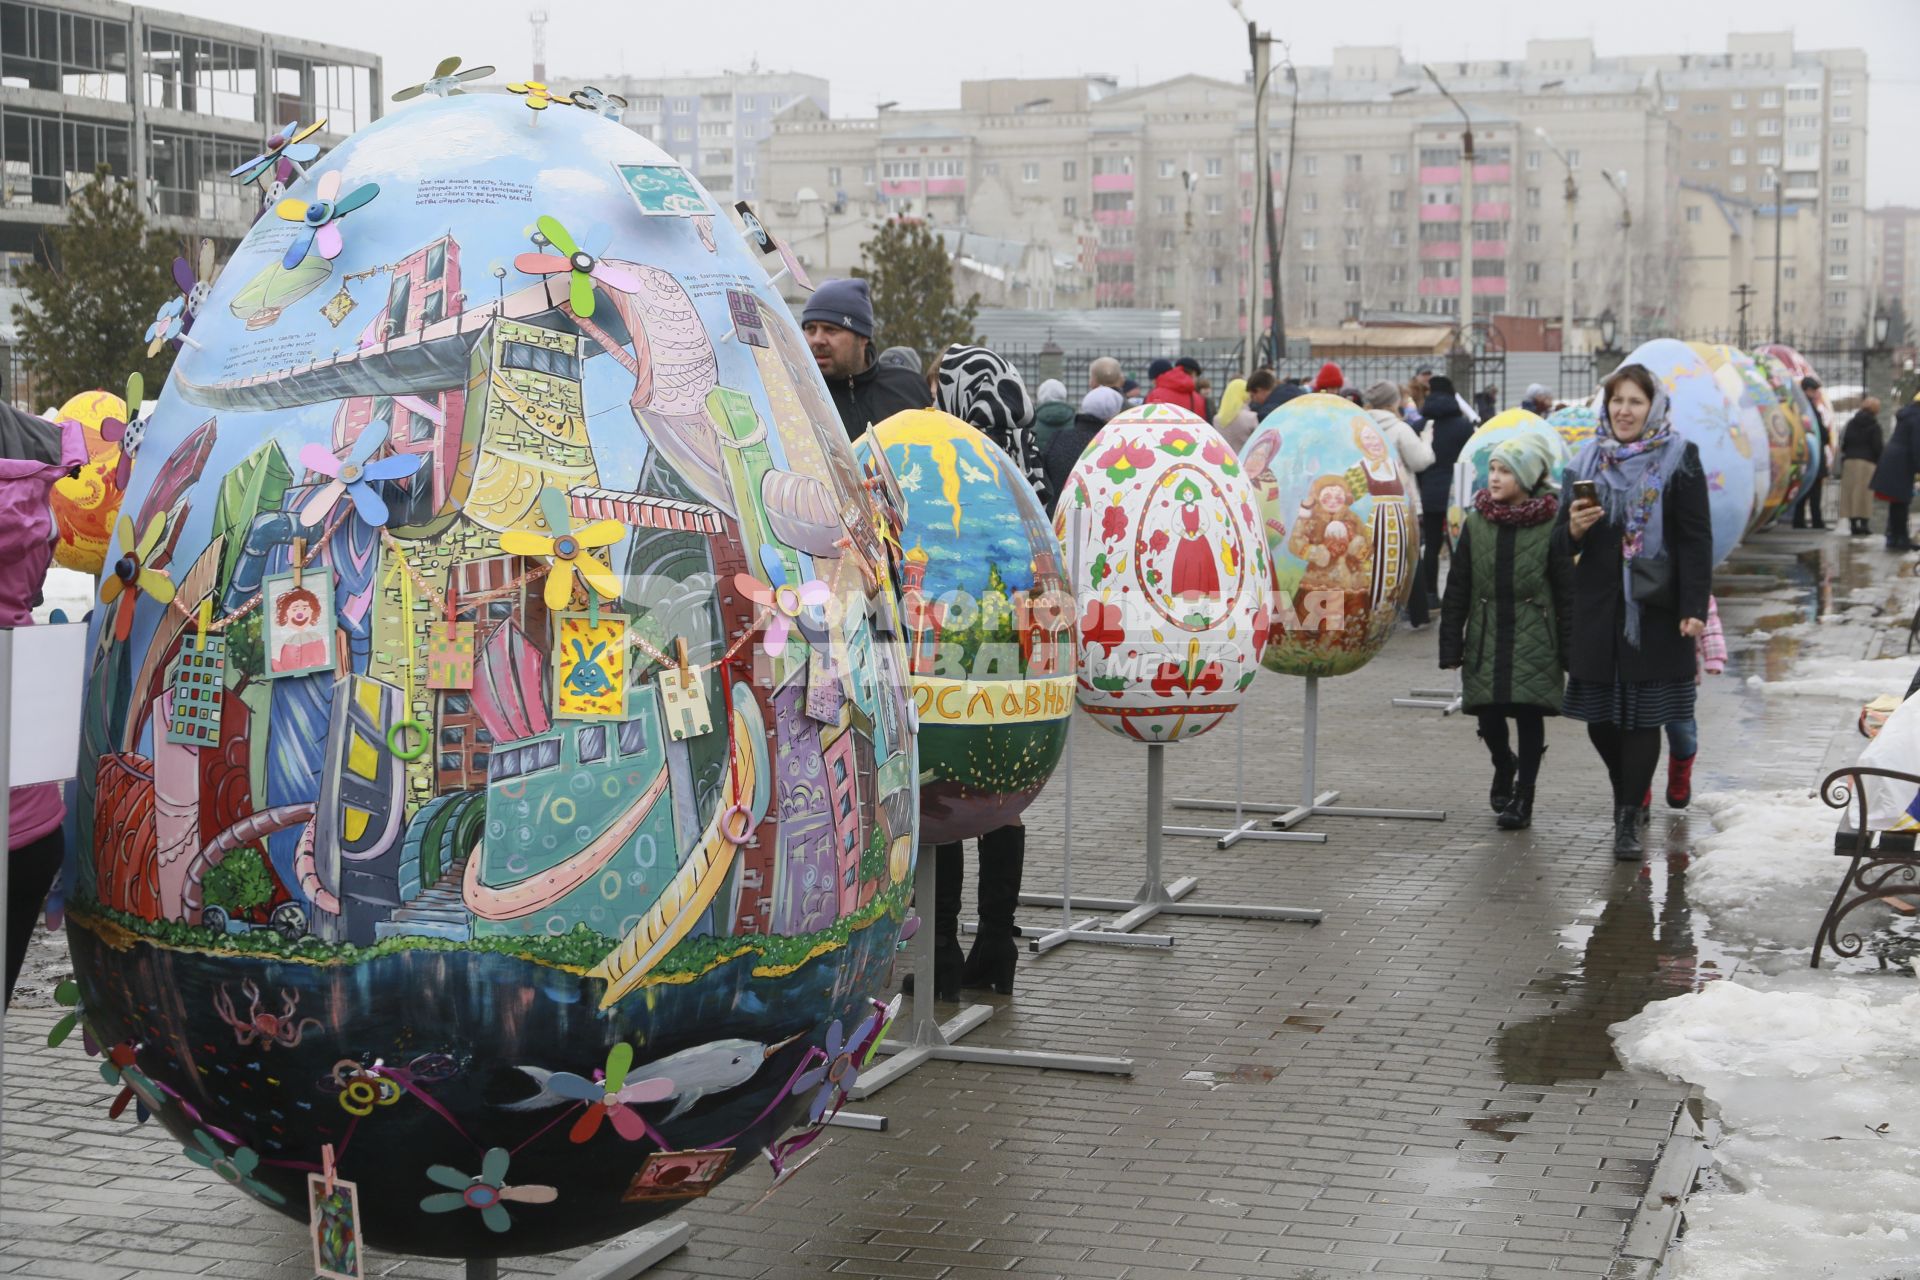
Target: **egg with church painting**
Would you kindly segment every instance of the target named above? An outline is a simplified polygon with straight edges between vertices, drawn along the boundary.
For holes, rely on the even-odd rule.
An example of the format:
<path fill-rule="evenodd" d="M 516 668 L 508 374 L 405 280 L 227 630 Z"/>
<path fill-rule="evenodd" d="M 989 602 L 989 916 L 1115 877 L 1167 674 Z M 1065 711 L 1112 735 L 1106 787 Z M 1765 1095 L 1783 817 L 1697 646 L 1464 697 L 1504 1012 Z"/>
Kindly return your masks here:
<path fill-rule="evenodd" d="M 1116 416 L 1093 438 L 1069 477 L 1054 517 L 1068 561 L 1067 577 L 1079 600 L 1077 702 L 1099 725 L 1133 740 L 1161 744 L 1194 737 L 1215 726 L 1238 706 L 1257 673 L 1269 626 L 1267 551 L 1260 539 L 1252 489 L 1237 454 L 1211 426 L 1183 408 L 1149 403 Z"/>
<path fill-rule="evenodd" d="M 1246 444 L 1244 464 L 1259 497 L 1263 533 L 1273 572 L 1274 621 L 1262 661 L 1271 670 L 1298 676 L 1335 676 L 1359 669 L 1383 646 L 1412 591 L 1418 558 L 1418 531 L 1412 505 L 1413 483 L 1380 427 L 1368 413 L 1339 396 L 1312 394 L 1294 398 L 1270 413 Z"/>
<path fill-rule="evenodd" d="M 881 1031 L 916 849 L 915 723 L 874 501 L 797 324 L 724 204 L 643 136 L 588 110 L 529 111 L 522 97 L 426 95 L 320 156 L 248 233 L 217 277 L 146 425 L 91 626 L 67 923 L 83 1024 L 153 1121 L 145 1145 L 176 1144 L 245 1193 L 305 1221 L 308 1175 L 326 1160 L 357 1187 L 364 1238 L 380 1250 L 454 1258 L 549 1254 L 638 1228 L 737 1175 L 758 1185 L 795 1171 Z M 257 306 L 260 285 L 291 270 L 325 283 Z M 97 1075 L 73 1038 L 65 1068 Z"/>
<path fill-rule="evenodd" d="M 975 837 L 1014 821 L 1044 786 L 1061 757 L 1073 706 L 1073 601 L 1061 576 L 1060 547 L 1031 485 L 1007 454 L 973 426 L 937 410 L 907 410 L 872 427 L 855 445 L 856 455 L 900 500 L 897 558 L 901 627 L 920 732 L 920 841 L 935 844 Z"/>

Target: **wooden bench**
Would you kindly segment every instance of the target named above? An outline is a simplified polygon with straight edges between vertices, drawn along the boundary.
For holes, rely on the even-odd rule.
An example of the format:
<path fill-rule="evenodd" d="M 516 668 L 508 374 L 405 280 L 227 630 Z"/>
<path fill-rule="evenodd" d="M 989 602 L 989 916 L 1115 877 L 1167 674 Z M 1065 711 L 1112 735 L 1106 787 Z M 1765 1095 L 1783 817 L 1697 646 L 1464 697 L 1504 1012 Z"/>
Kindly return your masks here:
<path fill-rule="evenodd" d="M 1850 859 L 1849 866 L 1823 918 L 1813 945 L 1811 966 L 1818 969 L 1824 949 L 1843 959 L 1860 955 L 1867 941 L 1857 932 L 1843 932 L 1843 921 L 1858 907 L 1909 891 L 1920 891 L 1920 849 L 1916 849 L 1916 831 L 1875 829 L 1868 825 L 1867 779 L 1880 778 L 1920 789 L 1920 775 L 1852 763 L 1826 773 L 1818 792 L 1824 802 L 1842 812 L 1834 838 L 1834 854 Z"/>

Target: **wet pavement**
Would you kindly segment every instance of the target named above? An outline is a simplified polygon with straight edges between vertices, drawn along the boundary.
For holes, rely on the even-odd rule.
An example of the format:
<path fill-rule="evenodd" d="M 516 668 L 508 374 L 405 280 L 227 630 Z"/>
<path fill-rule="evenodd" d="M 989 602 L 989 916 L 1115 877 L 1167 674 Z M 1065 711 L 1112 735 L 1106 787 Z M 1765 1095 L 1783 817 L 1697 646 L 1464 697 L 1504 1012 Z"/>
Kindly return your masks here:
<path fill-rule="evenodd" d="M 1113 1277 L 1631 1276 L 1648 1264 L 1621 1253 L 1687 1090 L 1619 1067 L 1606 1029 L 1645 1005 L 1728 973 L 1687 900 L 1689 820 L 1656 802 L 1650 862 L 1622 867 L 1611 860 L 1604 775 L 1579 726 L 1552 721 L 1534 829 L 1502 834 L 1484 804 L 1489 768 L 1469 721 L 1389 706 L 1389 697 L 1435 682 L 1432 633 L 1402 632 L 1367 669 L 1322 685 L 1319 780 L 1354 805 L 1448 808 L 1444 824 L 1325 818 L 1326 845 L 1167 840 L 1167 872 L 1200 876 L 1199 899 L 1322 907 L 1322 925 L 1163 917 L 1152 926 L 1177 937 L 1171 952 L 1077 944 L 1021 961 L 1016 991 L 969 1043 L 1132 1056 L 1131 1080 L 935 1062 L 859 1106 L 889 1117 L 888 1133 L 836 1130 L 826 1152 L 764 1204 L 765 1172 L 747 1171 L 682 1211 L 693 1243 L 649 1276 Z M 105 1118 L 111 1092 L 75 1047 L 44 1048 L 63 948 L 43 939 L 8 1025 L 0 1275 L 309 1277 L 304 1231 L 184 1161 L 160 1131 Z M 1703 690 L 1698 788 L 1808 785 L 1838 722 L 1831 702 L 1764 695 L 1745 677 L 1784 678 L 1794 663 L 1900 651 L 1916 585 L 1877 542 L 1783 530 L 1761 535 L 1730 564 L 1718 592 L 1732 666 Z M 1083 722 L 1075 725 L 1074 885 L 1084 892 L 1129 892 L 1140 879 L 1145 752 Z M 1299 788 L 1301 683 L 1267 675 L 1244 706 L 1250 798 L 1290 800 Z M 1221 795 L 1232 777 L 1232 727 L 1168 750 L 1170 795 Z M 1029 890 L 1058 886 L 1062 817 L 1057 784 L 1029 812 Z M 454 1277 L 454 1264 L 376 1255 L 372 1275 Z M 507 1262 L 503 1275 L 553 1274 L 567 1258 Z M 1036 931 L 1058 916 L 1033 910 Z"/>

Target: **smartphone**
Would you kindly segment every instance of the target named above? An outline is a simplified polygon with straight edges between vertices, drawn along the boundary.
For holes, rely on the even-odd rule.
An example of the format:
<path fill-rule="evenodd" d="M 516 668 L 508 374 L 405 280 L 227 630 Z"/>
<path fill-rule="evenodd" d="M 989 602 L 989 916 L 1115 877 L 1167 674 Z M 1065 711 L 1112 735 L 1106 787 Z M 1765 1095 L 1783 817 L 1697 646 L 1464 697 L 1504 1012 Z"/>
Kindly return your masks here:
<path fill-rule="evenodd" d="M 1591 480 L 1575 480 L 1573 486 L 1575 499 L 1595 503 L 1599 502 L 1596 482 Z"/>

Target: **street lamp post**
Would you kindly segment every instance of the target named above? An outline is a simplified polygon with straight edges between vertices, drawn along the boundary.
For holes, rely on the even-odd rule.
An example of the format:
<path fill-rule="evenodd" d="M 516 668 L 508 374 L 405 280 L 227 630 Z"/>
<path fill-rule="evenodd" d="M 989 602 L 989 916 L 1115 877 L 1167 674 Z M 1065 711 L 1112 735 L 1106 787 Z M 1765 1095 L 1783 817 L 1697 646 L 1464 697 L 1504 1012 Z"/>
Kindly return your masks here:
<path fill-rule="evenodd" d="M 1270 68 L 1269 42 L 1260 32 L 1255 22 L 1249 18 L 1246 23 L 1254 77 L 1254 208 L 1264 209 L 1270 206 L 1270 164 L 1267 159 L 1265 95 Z M 1257 345 L 1262 326 L 1260 313 L 1261 247 L 1264 218 L 1258 215 L 1249 221 L 1248 236 L 1249 256 L 1247 322 L 1244 374 L 1249 377 L 1258 365 Z M 1233 0 L 1234 9 L 1244 15 L 1239 0 Z"/>
<path fill-rule="evenodd" d="M 1459 328 L 1462 344 L 1470 361 L 1472 354 L 1473 297 L 1472 253 L 1473 231 L 1474 140 L 1469 113 L 1449 92 L 1430 66 L 1423 65 L 1422 69 L 1448 103 L 1458 111 L 1463 121 L 1462 141 L 1463 159 L 1461 171 L 1462 188 L 1460 274 Z"/>
<path fill-rule="evenodd" d="M 1781 325 L 1781 263 L 1782 257 L 1783 191 L 1776 168 L 1768 165 L 1765 170 L 1773 187 L 1773 207 L 1775 227 L 1772 314 L 1772 340 L 1778 342 L 1783 340 Z"/>
<path fill-rule="evenodd" d="M 1570 161 L 1544 128 L 1537 127 L 1534 132 L 1561 161 L 1565 170 L 1564 200 L 1565 208 L 1563 235 L 1564 252 L 1563 271 L 1562 352 L 1572 350 L 1574 327 L 1574 232 L 1578 189 Z"/>
<path fill-rule="evenodd" d="M 1634 280 L 1633 257 L 1631 245 L 1631 211 L 1626 187 L 1628 175 L 1624 168 L 1616 173 L 1602 169 L 1602 176 L 1620 200 L 1622 209 L 1621 225 L 1623 241 L 1624 278 L 1623 285 L 1623 322 L 1627 339 L 1631 341 L 1635 326 L 1633 287 Z"/>

